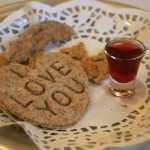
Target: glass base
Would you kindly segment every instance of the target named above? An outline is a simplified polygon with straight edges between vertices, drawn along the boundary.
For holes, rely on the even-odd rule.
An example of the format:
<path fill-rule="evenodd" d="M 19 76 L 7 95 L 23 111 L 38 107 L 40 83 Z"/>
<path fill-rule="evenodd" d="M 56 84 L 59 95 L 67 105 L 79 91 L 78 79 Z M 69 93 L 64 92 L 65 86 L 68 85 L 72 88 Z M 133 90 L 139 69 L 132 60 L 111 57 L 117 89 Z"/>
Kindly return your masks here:
<path fill-rule="evenodd" d="M 120 90 L 116 90 L 111 87 L 110 86 L 110 90 L 113 95 L 119 97 L 127 97 L 133 95 L 134 91 L 133 89 L 131 90 L 125 90 L 127 91 Z"/>
<path fill-rule="evenodd" d="M 127 83 L 122 83 L 118 82 L 115 80 L 110 76 L 110 90 L 112 94 L 118 97 L 125 97 L 133 95 L 134 91 L 135 80 L 133 80 Z"/>

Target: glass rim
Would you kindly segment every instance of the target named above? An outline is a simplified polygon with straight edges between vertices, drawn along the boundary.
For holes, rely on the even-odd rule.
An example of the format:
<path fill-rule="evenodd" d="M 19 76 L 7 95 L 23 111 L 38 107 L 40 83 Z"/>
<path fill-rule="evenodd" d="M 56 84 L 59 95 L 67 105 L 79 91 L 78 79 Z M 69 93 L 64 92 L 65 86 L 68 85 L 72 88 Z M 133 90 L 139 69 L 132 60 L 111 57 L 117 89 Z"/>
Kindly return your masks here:
<path fill-rule="evenodd" d="M 109 41 L 106 45 L 104 51 L 105 54 L 110 57 L 114 59 L 119 60 L 126 61 L 135 60 L 144 56 L 146 52 L 146 47 L 145 46 L 141 41 L 134 38 L 122 37 L 120 38 L 116 38 L 112 40 Z M 116 41 L 114 40 L 119 40 L 120 39 L 126 39 L 135 41 L 139 43 L 141 43 L 139 44 L 143 47 L 142 50 L 143 48 L 143 53 L 141 55 L 131 58 L 127 59 L 121 58 L 116 57 L 112 55 L 110 55 L 106 49 L 106 46 L 111 42 Z"/>

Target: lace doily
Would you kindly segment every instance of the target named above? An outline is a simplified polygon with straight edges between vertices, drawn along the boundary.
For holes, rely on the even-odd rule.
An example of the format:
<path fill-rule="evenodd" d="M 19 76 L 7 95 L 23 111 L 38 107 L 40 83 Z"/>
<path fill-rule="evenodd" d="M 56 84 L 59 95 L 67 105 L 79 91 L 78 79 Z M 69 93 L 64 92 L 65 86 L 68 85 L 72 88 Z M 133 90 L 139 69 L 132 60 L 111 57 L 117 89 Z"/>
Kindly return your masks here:
<path fill-rule="evenodd" d="M 21 122 L 12 116 L 8 116 L 5 112 L 0 111 L 0 127 L 12 124 L 19 124 L 26 132 L 40 149 L 45 150 L 53 149 L 54 150 L 79 150 L 84 149 L 89 150 L 93 149 L 96 150 L 111 146 L 123 146 L 131 144 L 135 144 L 149 139 L 150 135 L 150 55 L 148 52 L 144 58 L 140 67 L 137 78 L 135 94 L 130 98 L 121 99 L 111 96 L 108 91 L 108 84 L 107 80 L 100 85 L 94 86 L 90 84 L 90 91 L 91 103 L 88 110 L 82 118 L 74 125 L 68 128 L 62 129 L 46 129 L 34 126 L 26 122 Z M 114 9 L 111 7 L 99 2 L 90 0 L 84 0 L 80 1 L 76 1 L 66 2 L 54 7 L 51 7 L 41 3 L 35 2 L 30 2 L 20 10 L 7 17 L 0 25 L 0 48 L 1 52 L 6 50 L 9 41 L 17 37 L 22 30 L 37 22 L 51 19 L 67 23 L 74 28 L 77 33 L 78 34 L 66 42 L 71 45 L 80 41 L 84 42 L 90 55 L 94 54 L 101 50 L 108 41 L 116 37 L 128 36 L 137 38 L 145 43 L 146 47 L 150 47 L 150 18 L 149 20 L 150 13 L 134 9 Z M 59 45 L 65 43 L 53 43 L 53 46 Z"/>

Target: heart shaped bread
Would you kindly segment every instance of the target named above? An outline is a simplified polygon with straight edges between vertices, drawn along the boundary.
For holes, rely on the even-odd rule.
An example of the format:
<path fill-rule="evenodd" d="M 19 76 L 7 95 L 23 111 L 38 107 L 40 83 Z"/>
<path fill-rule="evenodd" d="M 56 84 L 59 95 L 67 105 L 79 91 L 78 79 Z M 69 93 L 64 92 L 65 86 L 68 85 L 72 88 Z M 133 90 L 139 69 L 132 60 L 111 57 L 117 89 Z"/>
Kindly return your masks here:
<path fill-rule="evenodd" d="M 1 107 L 16 116 L 23 120 L 27 121 L 33 124 L 42 126 L 43 127 L 54 128 L 61 127 L 65 127 L 75 123 L 82 115 L 85 111 L 87 107 L 89 102 L 88 91 L 88 80 L 86 74 L 80 65 L 74 60 L 68 56 L 64 54 L 60 53 L 48 53 L 40 57 L 37 61 L 34 69 L 27 66 L 15 63 L 11 63 L 7 66 L 1 68 L 0 71 L 1 80 L 0 81 L 0 101 Z"/>

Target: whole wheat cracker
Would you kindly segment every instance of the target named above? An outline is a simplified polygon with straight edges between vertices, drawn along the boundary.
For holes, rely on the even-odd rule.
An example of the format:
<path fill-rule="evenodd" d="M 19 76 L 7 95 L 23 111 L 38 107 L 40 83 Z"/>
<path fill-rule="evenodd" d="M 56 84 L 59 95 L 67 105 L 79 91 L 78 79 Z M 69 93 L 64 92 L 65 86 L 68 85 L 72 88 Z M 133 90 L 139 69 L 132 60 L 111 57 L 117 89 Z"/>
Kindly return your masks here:
<path fill-rule="evenodd" d="M 0 81 L 0 102 L 3 108 L 21 119 L 29 122 L 33 124 L 42 126 L 43 127 L 54 128 L 61 127 L 65 127 L 75 123 L 83 114 L 87 107 L 89 102 L 88 91 L 88 80 L 86 75 L 84 71 L 80 65 L 75 61 L 68 56 L 64 54 L 60 53 L 49 53 L 45 54 L 38 59 L 36 63 L 36 67 L 33 69 L 27 66 L 15 63 L 11 63 L 7 66 L 1 68 L 0 71 L 1 80 Z"/>
<path fill-rule="evenodd" d="M 19 37 L 15 40 L 11 41 L 9 44 L 8 50 L 1 54 L 5 59 L 7 63 L 11 62 L 15 62 L 22 63 L 26 62 L 32 55 L 41 51 L 44 50 L 45 45 L 50 41 L 52 42 L 63 41 L 69 39 L 75 32 L 73 29 L 73 28 L 66 24 L 52 20 L 48 20 L 48 21 L 41 22 L 34 24 L 30 26 L 21 33 Z M 6 64 L 1 61 L 0 63 L 0 67 L 1 66 Z"/>

